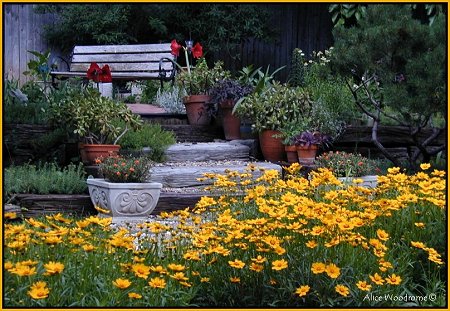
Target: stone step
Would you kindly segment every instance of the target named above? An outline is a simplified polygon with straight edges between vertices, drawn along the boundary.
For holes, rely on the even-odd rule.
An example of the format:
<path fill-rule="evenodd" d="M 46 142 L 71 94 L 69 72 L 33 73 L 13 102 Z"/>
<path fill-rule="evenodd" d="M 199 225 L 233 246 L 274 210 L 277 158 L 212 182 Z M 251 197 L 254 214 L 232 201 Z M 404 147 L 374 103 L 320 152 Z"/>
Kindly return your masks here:
<path fill-rule="evenodd" d="M 162 183 L 165 188 L 174 188 L 197 187 L 212 184 L 212 180 L 199 181 L 196 179 L 203 177 L 205 173 L 215 173 L 224 174 L 226 170 L 237 171 L 243 173 L 250 163 L 260 168 L 277 170 L 281 176 L 282 170 L 281 166 L 267 162 L 254 162 L 232 161 L 209 161 L 207 162 L 193 162 L 171 163 L 167 163 L 153 167 L 151 170 L 151 175 L 150 180 L 156 182 Z M 257 169 L 253 173 L 254 177 L 259 177 L 261 175 L 261 171 Z"/>
<path fill-rule="evenodd" d="M 248 160 L 249 156 L 250 148 L 247 146 L 238 142 L 210 142 L 206 143 L 179 143 L 169 146 L 165 153 L 167 162 L 183 162 L 220 161 L 227 160 L 231 161 L 236 160 Z"/>

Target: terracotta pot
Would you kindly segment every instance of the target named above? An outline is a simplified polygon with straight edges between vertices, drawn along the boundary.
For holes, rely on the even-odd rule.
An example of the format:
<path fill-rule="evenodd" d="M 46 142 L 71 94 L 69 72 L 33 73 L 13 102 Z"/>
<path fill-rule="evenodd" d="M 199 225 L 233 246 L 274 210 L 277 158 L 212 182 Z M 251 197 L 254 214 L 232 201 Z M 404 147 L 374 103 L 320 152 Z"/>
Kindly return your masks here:
<path fill-rule="evenodd" d="M 99 157 L 107 157 L 113 155 L 117 155 L 121 146 L 119 145 L 85 144 L 80 144 L 80 154 L 83 164 L 95 165 L 95 159 Z"/>
<path fill-rule="evenodd" d="M 297 146 L 297 150 L 298 158 L 299 163 L 303 165 L 309 166 L 313 165 L 315 157 L 316 157 L 318 146 L 316 145 L 312 145 L 308 146 Z"/>
<path fill-rule="evenodd" d="M 235 102 L 232 100 L 228 100 L 220 103 L 220 108 L 222 112 L 223 122 L 224 135 L 226 140 L 233 140 L 241 138 L 240 131 L 240 127 L 241 123 L 240 118 L 232 114 L 232 110 Z"/>
<path fill-rule="evenodd" d="M 208 111 L 209 106 L 211 106 L 210 102 L 212 98 L 208 95 L 192 95 L 183 97 L 183 102 L 185 106 L 189 124 L 194 125 L 208 125 L 211 121 L 211 117 Z"/>
<path fill-rule="evenodd" d="M 285 146 L 286 156 L 287 154 L 287 159 L 288 163 L 297 163 L 298 161 L 298 155 L 297 150 L 295 145 L 287 145 L 289 146 Z"/>
<path fill-rule="evenodd" d="M 281 136 L 281 132 L 272 130 L 263 130 L 259 135 L 260 146 L 264 157 L 267 161 L 276 162 L 280 162 L 285 160 L 285 151 Z M 279 135 L 279 137 L 272 137 L 275 135 Z"/>

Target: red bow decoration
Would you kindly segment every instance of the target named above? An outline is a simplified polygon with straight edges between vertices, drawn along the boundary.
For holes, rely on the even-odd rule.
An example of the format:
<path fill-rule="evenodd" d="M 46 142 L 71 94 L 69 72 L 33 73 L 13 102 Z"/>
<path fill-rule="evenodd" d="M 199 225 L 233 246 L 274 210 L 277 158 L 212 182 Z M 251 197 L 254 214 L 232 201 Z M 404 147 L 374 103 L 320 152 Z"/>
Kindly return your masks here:
<path fill-rule="evenodd" d="M 99 82 L 103 82 L 105 83 L 112 82 L 112 78 L 110 69 L 108 65 L 107 64 L 100 68 L 97 63 L 92 63 L 87 71 L 87 77 L 88 79 L 98 83 Z"/>

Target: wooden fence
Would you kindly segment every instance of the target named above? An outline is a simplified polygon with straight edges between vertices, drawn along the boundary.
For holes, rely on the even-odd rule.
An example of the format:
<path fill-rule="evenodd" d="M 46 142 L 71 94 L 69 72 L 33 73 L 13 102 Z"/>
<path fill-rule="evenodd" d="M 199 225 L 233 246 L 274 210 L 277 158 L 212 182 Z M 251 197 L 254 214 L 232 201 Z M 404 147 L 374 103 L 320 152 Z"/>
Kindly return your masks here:
<path fill-rule="evenodd" d="M 32 51 L 45 52 L 49 47 L 43 35 L 44 25 L 51 25 L 55 17 L 51 14 L 38 14 L 34 13 L 34 9 L 35 5 L 31 4 L 5 4 L 3 7 L 4 29 L 4 35 L 3 39 L 4 53 L 3 57 L 4 65 L 4 76 L 10 78 L 19 79 L 22 84 L 30 79 L 22 73 L 28 69 L 27 64 L 34 56 L 27 51 Z M 58 54 L 54 51 L 53 56 Z"/>
<path fill-rule="evenodd" d="M 224 52 L 218 54 L 217 58 L 223 60 L 227 68 L 238 70 L 247 65 L 253 64 L 257 67 L 263 67 L 264 70 L 270 64 L 271 71 L 282 66 L 287 66 L 276 77 L 284 82 L 288 76 L 291 62 L 292 51 L 296 48 L 302 49 L 306 55 L 310 55 L 314 51 L 318 51 L 326 49 L 331 46 L 333 41 L 332 32 L 333 27 L 330 14 L 328 11 L 328 4 L 300 3 L 284 3 L 282 4 L 266 4 L 272 13 L 271 25 L 278 33 L 273 42 L 266 42 L 250 38 L 242 44 L 239 52 L 241 56 L 240 59 L 232 59 L 229 55 Z"/>

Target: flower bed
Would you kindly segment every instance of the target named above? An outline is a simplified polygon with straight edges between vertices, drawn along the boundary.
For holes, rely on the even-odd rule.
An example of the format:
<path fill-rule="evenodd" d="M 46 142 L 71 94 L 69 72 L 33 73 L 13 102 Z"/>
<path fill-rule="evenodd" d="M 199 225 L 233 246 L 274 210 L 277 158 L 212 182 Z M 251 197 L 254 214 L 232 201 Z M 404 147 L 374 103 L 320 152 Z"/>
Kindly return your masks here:
<path fill-rule="evenodd" d="M 230 194 L 219 197 L 203 197 L 192 212 L 187 210 L 161 214 L 160 221 L 140 224 L 137 231 L 109 227 L 110 220 L 92 217 L 77 221 L 57 215 L 20 224 L 7 224 L 5 228 L 4 306 L 225 306 L 244 307 L 405 306 L 404 296 L 423 298 L 407 302 L 422 306 L 445 306 L 446 273 L 442 257 L 446 248 L 445 172 L 430 169 L 425 164 L 422 171 L 412 176 L 405 175 L 397 168 L 390 168 L 386 176 L 380 176 L 376 189 L 366 189 L 356 185 L 345 188 L 326 168 L 312 173 L 310 180 L 297 176 L 298 164 L 287 169 L 290 174 L 282 181 L 276 171 L 268 170 L 260 177 L 252 181 L 247 173 L 230 172 L 225 175 L 206 175 L 216 181 L 210 191 L 226 191 Z M 237 191 L 244 191 L 243 196 L 233 196 Z M 380 300 L 369 297 L 392 297 Z"/>

